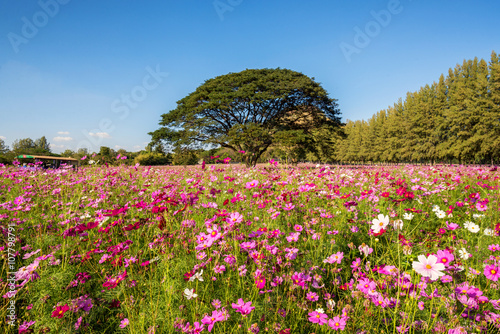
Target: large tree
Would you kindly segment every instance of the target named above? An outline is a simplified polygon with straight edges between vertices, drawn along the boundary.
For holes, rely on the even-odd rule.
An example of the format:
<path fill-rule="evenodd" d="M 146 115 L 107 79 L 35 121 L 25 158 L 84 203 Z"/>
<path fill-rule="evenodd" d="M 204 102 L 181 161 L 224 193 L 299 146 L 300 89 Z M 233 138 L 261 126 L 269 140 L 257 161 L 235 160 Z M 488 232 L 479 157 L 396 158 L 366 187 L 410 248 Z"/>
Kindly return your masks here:
<path fill-rule="evenodd" d="M 287 134 L 296 134 L 298 130 L 301 136 L 310 137 L 314 136 L 314 130 L 326 126 L 333 130 L 340 125 L 340 114 L 336 100 L 329 97 L 327 92 L 314 80 L 298 72 L 279 68 L 277 69 L 250 69 L 237 73 L 232 73 L 207 80 L 192 93 L 177 102 L 177 108 L 161 116 L 160 129 L 150 133 L 153 143 L 163 142 L 178 148 L 195 148 L 212 145 L 228 148 L 236 152 L 245 151 L 244 159 L 247 166 L 254 165 L 267 148 Z"/>

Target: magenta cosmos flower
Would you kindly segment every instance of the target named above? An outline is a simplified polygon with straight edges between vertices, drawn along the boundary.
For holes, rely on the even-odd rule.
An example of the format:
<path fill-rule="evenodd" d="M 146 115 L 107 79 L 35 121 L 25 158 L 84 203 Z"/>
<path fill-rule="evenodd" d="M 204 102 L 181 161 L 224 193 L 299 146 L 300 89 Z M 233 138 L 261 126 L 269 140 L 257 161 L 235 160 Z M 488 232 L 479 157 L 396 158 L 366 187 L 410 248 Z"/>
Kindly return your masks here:
<path fill-rule="evenodd" d="M 435 280 L 445 274 L 441 271 L 445 269 L 444 264 L 438 263 L 438 258 L 434 255 L 430 255 L 427 258 L 423 255 L 419 255 L 418 258 L 419 262 L 415 261 L 413 262 L 412 266 L 415 271 L 424 277 L 430 277 L 431 280 Z"/>
<path fill-rule="evenodd" d="M 263 289 L 265 287 L 266 281 L 265 277 L 264 276 L 260 276 L 255 279 L 255 283 L 258 289 Z"/>
<path fill-rule="evenodd" d="M 322 325 L 326 324 L 328 320 L 328 316 L 326 314 L 317 312 L 318 311 L 313 311 L 308 314 L 309 316 L 309 321 L 313 323 L 318 323 L 316 324 Z"/>
<path fill-rule="evenodd" d="M 251 304 L 253 302 L 249 301 L 246 304 L 242 298 L 238 299 L 238 303 L 232 303 L 232 307 L 238 312 L 245 316 L 251 313 L 252 310 L 256 308 L 254 307 L 252 307 Z"/>
<path fill-rule="evenodd" d="M 496 251 L 500 250 L 500 246 L 497 244 L 491 244 L 493 245 L 489 245 L 488 248 L 491 251 Z"/>
<path fill-rule="evenodd" d="M 57 306 L 53 312 L 52 313 L 51 317 L 53 317 L 62 318 L 66 312 L 70 310 L 69 306 L 66 304 L 62 306 Z"/>
<path fill-rule="evenodd" d="M 500 276 L 500 272 L 498 267 L 493 265 L 486 265 L 484 269 L 484 275 L 490 280 L 494 281 L 498 281 L 498 280 Z"/>

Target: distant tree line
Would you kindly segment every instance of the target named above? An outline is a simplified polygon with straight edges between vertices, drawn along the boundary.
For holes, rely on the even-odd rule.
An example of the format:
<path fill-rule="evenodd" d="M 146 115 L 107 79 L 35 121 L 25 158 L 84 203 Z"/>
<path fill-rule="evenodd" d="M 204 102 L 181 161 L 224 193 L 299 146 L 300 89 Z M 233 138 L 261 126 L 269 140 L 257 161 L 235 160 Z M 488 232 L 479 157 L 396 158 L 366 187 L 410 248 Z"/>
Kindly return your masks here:
<path fill-rule="evenodd" d="M 500 155 L 500 62 L 497 54 L 493 51 L 489 63 L 482 59 L 468 60 L 448 71 L 448 76 L 441 75 L 438 82 L 422 87 L 417 92 L 407 93 L 406 98 L 400 100 L 392 106 L 373 115 L 369 120 L 347 121 L 343 128 L 345 137 L 337 142 L 335 159 L 344 162 L 423 162 L 427 163 L 442 162 L 475 163 L 494 163 L 499 161 Z"/>

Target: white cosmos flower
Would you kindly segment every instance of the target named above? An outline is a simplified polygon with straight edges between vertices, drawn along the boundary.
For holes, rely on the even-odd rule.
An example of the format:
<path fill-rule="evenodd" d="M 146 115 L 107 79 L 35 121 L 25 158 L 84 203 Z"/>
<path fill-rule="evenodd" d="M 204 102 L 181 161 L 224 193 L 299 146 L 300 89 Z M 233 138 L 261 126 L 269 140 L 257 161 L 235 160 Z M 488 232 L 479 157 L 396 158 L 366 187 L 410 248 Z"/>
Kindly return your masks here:
<path fill-rule="evenodd" d="M 419 255 L 418 258 L 419 262 L 415 261 L 412 264 L 413 269 L 418 273 L 424 277 L 428 277 L 432 280 L 435 280 L 440 277 L 445 274 L 441 271 L 445 269 L 444 264 L 437 262 L 437 257 L 434 255 L 429 255 L 429 257 L 425 257 L 424 255 Z"/>
<path fill-rule="evenodd" d="M 484 234 L 488 236 L 495 236 L 495 232 L 491 229 L 490 228 L 486 228 L 484 231 Z"/>
<path fill-rule="evenodd" d="M 184 291 L 184 294 L 185 296 L 188 300 L 192 298 L 196 298 L 198 295 L 194 293 L 194 289 L 190 289 L 186 288 Z"/>
<path fill-rule="evenodd" d="M 470 256 L 470 252 L 469 254 L 465 248 L 463 248 L 459 250 L 459 255 L 462 259 L 467 260 Z"/>
<path fill-rule="evenodd" d="M 371 230 L 372 229 L 374 233 L 379 233 L 381 229 L 385 229 L 389 223 L 389 216 L 384 216 L 383 214 L 379 214 L 378 217 L 378 219 L 374 219 L 373 218 Z"/>
<path fill-rule="evenodd" d="M 328 308 L 332 308 L 335 307 L 336 303 L 333 299 L 329 299 L 327 302 L 327 304 Z"/>
<path fill-rule="evenodd" d="M 479 225 L 472 223 L 466 228 L 471 232 L 474 233 L 478 233 L 480 229 Z"/>
<path fill-rule="evenodd" d="M 411 213 L 404 213 L 403 217 L 406 221 L 407 220 L 411 221 L 414 217 L 415 216 Z"/>
<path fill-rule="evenodd" d="M 465 221 L 464 225 L 465 226 L 463 227 L 468 229 L 469 227 L 470 226 L 475 224 L 469 221 Z"/>
<path fill-rule="evenodd" d="M 316 312 L 321 313 L 325 313 L 324 309 L 320 308 L 319 308 L 315 310 Z"/>
<path fill-rule="evenodd" d="M 399 219 L 393 222 L 393 225 L 394 229 L 398 229 L 402 230 L 403 226 L 403 221 Z"/>
<path fill-rule="evenodd" d="M 438 218 L 442 218 L 441 219 L 446 217 L 446 212 L 441 210 L 437 210 L 439 211 L 436 211 L 436 214 Z"/>
<path fill-rule="evenodd" d="M 434 205 L 432 211 L 435 212 L 440 211 L 440 207 L 438 205 Z"/>
<path fill-rule="evenodd" d="M 200 281 L 204 281 L 202 276 L 203 272 L 203 268 L 201 271 L 196 273 L 192 276 L 189 279 L 190 282 L 195 281 L 193 280 L 198 279 Z"/>

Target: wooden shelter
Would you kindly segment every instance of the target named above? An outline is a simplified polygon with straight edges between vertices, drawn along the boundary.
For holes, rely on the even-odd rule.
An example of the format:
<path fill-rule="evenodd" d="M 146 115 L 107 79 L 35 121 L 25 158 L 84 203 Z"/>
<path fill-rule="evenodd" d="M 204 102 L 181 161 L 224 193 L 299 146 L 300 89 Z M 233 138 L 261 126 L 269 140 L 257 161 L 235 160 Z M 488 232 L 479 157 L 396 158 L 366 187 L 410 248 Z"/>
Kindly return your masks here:
<path fill-rule="evenodd" d="M 16 157 L 18 159 L 33 159 L 34 162 L 41 161 L 43 168 L 60 168 L 62 164 L 66 164 L 68 166 L 72 166 L 73 168 L 77 168 L 80 162 L 76 159 L 68 157 L 45 156 L 39 155 L 31 155 L 23 154 Z"/>

